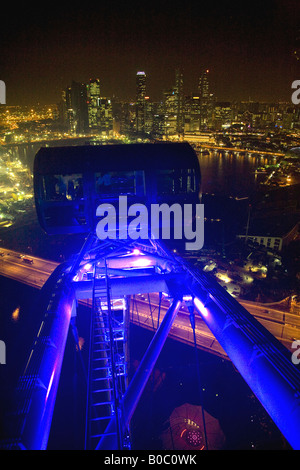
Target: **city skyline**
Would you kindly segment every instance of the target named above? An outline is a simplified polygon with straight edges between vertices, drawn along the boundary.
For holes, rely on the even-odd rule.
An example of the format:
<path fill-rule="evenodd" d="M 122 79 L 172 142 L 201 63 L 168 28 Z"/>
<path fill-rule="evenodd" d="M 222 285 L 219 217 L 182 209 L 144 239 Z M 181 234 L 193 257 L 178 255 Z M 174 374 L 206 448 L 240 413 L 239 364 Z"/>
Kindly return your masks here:
<path fill-rule="evenodd" d="M 144 70 L 147 75 L 147 93 L 152 101 L 158 101 L 164 91 L 174 84 L 174 70 L 180 68 L 184 75 L 184 92 L 189 95 L 197 90 L 199 77 L 204 69 L 210 69 L 211 84 L 218 100 L 246 100 L 250 98 L 256 101 L 278 101 L 291 99 L 291 82 L 298 78 L 299 67 L 295 52 L 300 10 L 296 1 L 269 0 L 262 3 L 255 0 L 249 5 L 224 1 L 215 3 L 199 2 L 195 5 L 190 2 L 166 1 L 159 5 L 155 2 L 140 4 L 134 1 L 124 4 L 103 1 L 96 7 L 60 5 L 45 11 L 38 7 L 31 11 L 27 5 L 18 7 L 17 11 L 8 8 L 0 36 L 1 45 L 0 78 L 6 83 L 7 105 L 45 104 L 58 102 L 63 89 L 72 81 L 87 83 L 90 78 L 100 78 L 103 96 L 115 96 L 125 100 L 135 99 L 135 78 L 137 70 Z"/>

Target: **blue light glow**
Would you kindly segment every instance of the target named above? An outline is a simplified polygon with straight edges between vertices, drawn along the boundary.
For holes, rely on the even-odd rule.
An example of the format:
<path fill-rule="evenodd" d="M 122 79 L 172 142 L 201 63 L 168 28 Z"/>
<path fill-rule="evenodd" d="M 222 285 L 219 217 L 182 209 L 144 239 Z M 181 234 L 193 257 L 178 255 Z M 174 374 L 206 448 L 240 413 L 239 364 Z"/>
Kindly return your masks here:
<path fill-rule="evenodd" d="M 206 307 L 204 305 L 199 299 L 200 298 L 195 297 L 194 299 L 194 303 L 198 311 L 200 312 L 202 316 L 207 317 L 208 315 L 208 311 Z"/>

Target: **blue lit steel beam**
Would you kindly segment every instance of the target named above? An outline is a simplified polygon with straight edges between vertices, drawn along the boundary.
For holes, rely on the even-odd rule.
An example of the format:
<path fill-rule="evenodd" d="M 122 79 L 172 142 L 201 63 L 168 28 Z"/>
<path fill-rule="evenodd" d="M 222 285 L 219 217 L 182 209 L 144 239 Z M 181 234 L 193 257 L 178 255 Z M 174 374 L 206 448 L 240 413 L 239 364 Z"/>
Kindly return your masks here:
<path fill-rule="evenodd" d="M 151 275 L 146 275 L 118 278 L 110 278 L 110 287 L 113 299 L 127 295 L 132 295 L 140 293 L 161 292 L 168 292 L 168 281 L 172 280 L 177 277 L 176 274 L 155 274 Z M 74 291 L 77 299 L 92 298 L 93 281 L 79 281 L 77 282 L 73 282 Z M 105 279 L 100 279 L 95 282 L 95 287 L 99 289 L 105 288 Z"/>
<path fill-rule="evenodd" d="M 300 415 L 300 371 L 292 362 L 291 353 L 241 305 L 209 275 L 195 268 L 180 257 L 170 252 L 160 241 L 155 241 L 157 252 L 181 264 L 187 275 L 181 278 L 194 297 L 194 303 L 200 315 L 208 327 L 241 374 L 244 379 L 292 447 L 296 450 L 300 450 L 300 435 L 299 431 Z"/>
<path fill-rule="evenodd" d="M 117 257 L 107 257 L 107 267 L 110 268 L 124 269 L 129 268 L 142 268 L 153 267 L 158 266 L 166 271 L 172 271 L 172 266 L 170 261 L 163 257 L 157 255 L 151 254 L 144 255 L 142 253 L 138 255 L 121 256 Z M 98 266 L 105 266 L 104 259 L 98 261 Z"/>
<path fill-rule="evenodd" d="M 23 374 L 20 378 L 17 390 L 18 409 L 16 414 L 17 418 L 13 447 L 29 450 L 45 450 L 47 446 L 59 381 L 71 316 L 75 300 L 74 292 L 69 283 L 65 265 L 59 265 L 41 290 L 41 307 L 45 313 L 44 318 L 42 322 Z"/>
<path fill-rule="evenodd" d="M 169 333 L 175 318 L 181 305 L 181 301 L 177 296 L 173 301 L 164 318 L 154 336 L 142 360 L 121 401 L 120 409 L 123 409 L 122 418 L 122 425 L 124 430 L 126 430 L 149 378 Z M 117 449 L 117 438 L 115 434 L 116 430 L 116 419 L 113 417 L 106 431 L 107 435 L 102 438 L 97 445 L 96 450 L 113 450 Z"/>
<path fill-rule="evenodd" d="M 194 297 L 194 303 L 201 317 L 225 351 L 244 379 L 290 444 L 296 450 L 300 450 L 300 435 L 299 431 L 300 415 L 300 372 L 292 362 L 290 352 L 275 338 L 213 279 L 206 275 L 189 268 L 189 272 L 192 276 L 189 280 L 188 284 Z"/>

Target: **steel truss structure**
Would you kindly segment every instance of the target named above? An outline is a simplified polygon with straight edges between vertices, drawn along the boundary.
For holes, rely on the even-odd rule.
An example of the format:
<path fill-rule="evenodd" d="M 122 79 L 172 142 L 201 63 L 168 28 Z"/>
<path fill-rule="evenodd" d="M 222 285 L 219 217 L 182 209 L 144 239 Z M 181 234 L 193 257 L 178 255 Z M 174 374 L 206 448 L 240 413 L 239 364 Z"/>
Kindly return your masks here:
<path fill-rule="evenodd" d="M 18 387 L 19 403 L 16 413 L 17 426 L 14 439 L 7 445 L 26 449 L 46 449 L 69 326 L 76 324 L 76 305 L 79 300 L 92 299 L 91 326 L 87 389 L 85 444 L 87 449 L 130 449 L 130 421 L 177 314 L 182 304 L 186 305 L 190 314 L 191 324 L 195 332 L 195 312 L 205 322 L 245 380 L 294 449 L 300 449 L 300 436 L 298 430 L 300 419 L 300 372 L 291 361 L 290 353 L 279 342 L 209 275 L 196 269 L 185 260 L 157 240 L 140 241 L 112 240 L 101 241 L 91 232 L 73 264 L 62 264 L 51 276 L 42 290 L 41 297 L 45 316 Z M 133 378 L 128 381 L 128 339 L 127 334 L 133 295 L 158 293 L 159 306 L 163 297 L 167 308 L 159 311 L 155 334 Z"/>

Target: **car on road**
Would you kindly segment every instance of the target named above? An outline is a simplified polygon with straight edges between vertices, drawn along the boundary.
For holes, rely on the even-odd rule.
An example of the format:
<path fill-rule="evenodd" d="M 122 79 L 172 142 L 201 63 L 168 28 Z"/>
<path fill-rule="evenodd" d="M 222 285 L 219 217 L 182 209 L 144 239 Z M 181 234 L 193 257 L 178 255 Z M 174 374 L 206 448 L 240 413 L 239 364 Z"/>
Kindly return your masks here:
<path fill-rule="evenodd" d="M 33 259 L 27 256 L 23 256 L 22 259 L 22 261 L 28 264 L 33 264 Z"/>

